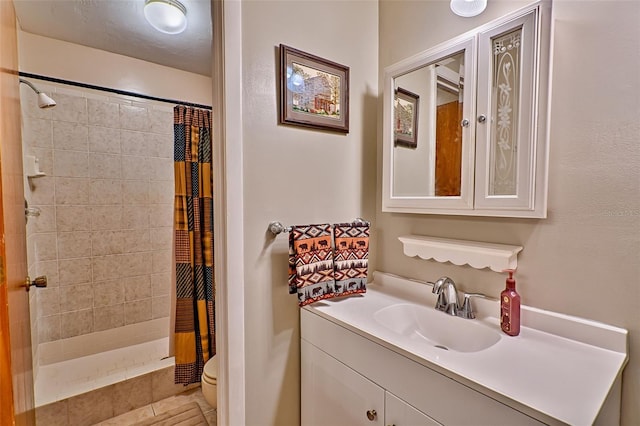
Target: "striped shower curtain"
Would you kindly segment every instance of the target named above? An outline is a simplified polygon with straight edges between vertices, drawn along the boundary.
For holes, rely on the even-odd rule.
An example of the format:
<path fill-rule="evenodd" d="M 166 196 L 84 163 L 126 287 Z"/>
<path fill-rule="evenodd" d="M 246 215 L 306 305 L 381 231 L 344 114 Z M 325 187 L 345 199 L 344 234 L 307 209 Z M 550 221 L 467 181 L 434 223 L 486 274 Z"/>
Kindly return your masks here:
<path fill-rule="evenodd" d="M 184 106 L 175 106 L 174 111 L 174 144 L 175 200 L 174 218 L 176 277 L 175 366 L 175 383 L 186 384 L 199 382 L 204 365 L 216 352 L 214 315 L 215 309 L 213 271 L 213 226 L 211 112 Z"/>

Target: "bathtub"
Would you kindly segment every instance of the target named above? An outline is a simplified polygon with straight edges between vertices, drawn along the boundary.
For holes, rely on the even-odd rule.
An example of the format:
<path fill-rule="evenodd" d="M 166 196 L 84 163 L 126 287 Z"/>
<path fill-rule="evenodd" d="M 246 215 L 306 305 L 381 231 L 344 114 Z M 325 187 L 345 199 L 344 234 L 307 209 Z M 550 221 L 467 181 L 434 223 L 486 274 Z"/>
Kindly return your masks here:
<path fill-rule="evenodd" d="M 35 406 L 39 407 L 65 399 L 173 366 L 174 358 L 169 356 L 169 324 L 168 317 L 122 327 L 41 344 L 37 347 L 34 374 Z"/>

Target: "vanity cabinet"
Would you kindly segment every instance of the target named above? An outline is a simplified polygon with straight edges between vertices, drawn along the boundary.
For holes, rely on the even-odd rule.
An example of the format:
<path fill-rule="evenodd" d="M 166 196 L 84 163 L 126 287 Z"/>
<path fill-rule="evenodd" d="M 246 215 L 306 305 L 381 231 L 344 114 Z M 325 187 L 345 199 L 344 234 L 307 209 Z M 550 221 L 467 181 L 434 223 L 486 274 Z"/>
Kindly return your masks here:
<path fill-rule="evenodd" d="M 436 426 L 440 424 L 399 398 L 316 347 L 303 340 L 301 346 L 301 379 L 302 411 L 301 422 L 302 426 L 375 426 Z"/>
<path fill-rule="evenodd" d="M 547 119 L 550 65 L 550 1 L 542 0 L 386 68 L 384 79 L 383 167 L 382 210 L 390 212 L 546 218 L 548 162 L 548 126 Z"/>
<path fill-rule="evenodd" d="M 508 406 L 449 377 L 442 372 L 427 367 L 386 347 L 374 339 L 369 339 L 305 308 L 301 312 L 301 424 L 305 426 L 348 425 L 412 426 L 502 424 L 515 426 L 544 424 L 524 413 Z M 367 415 L 374 410 L 377 414 L 370 420 Z"/>

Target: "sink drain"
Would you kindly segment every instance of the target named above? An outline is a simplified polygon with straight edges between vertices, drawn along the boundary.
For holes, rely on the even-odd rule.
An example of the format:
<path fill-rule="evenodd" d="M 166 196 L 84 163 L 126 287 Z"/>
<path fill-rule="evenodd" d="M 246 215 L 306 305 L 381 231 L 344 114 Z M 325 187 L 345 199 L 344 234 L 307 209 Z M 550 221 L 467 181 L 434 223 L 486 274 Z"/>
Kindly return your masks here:
<path fill-rule="evenodd" d="M 441 348 L 439 349 L 447 350 L 448 352 L 448 348 L 444 346 L 440 345 L 433 345 L 437 348 Z"/>

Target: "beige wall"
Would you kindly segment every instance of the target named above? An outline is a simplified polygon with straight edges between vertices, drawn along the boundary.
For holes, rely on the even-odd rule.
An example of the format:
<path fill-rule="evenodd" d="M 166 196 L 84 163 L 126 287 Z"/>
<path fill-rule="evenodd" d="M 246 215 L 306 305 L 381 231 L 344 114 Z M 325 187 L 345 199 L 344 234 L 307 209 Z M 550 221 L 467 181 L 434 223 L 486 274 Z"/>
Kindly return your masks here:
<path fill-rule="evenodd" d="M 548 219 L 537 220 L 394 214 L 382 214 L 379 209 L 376 219 L 377 236 L 377 269 L 421 279 L 432 279 L 448 274 L 466 291 L 477 291 L 496 296 L 504 285 L 504 276 L 491 272 L 404 257 L 397 236 L 409 233 L 522 245 L 524 249 L 519 258 L 517 281 L 524 304 L 595 320 L 629 329 L 631 358 L 623 377 L 623 425 L 640 424 L 640 298 L 640 228 L 639 224 L 640 208 L 640 125 L 637 118 L 640 112 L 640 26 L 640 3 L 633 1 L 554 1 L 555 28 L 552 82 L 550 180 Z M 380 71 L 390 64 L 497 16 L 512 5 L 505 2 L 489 2 L 486 15 L 468 20 L 451 16 L 446 2 L 409 2 L 381 1 L 380 6 Z"/>
<path fill-rule="evenodd" d="M 246 389 L 246 425 L 299 425 L 299 310 L 296 297 L 287 293 L 287 234 L 274 238 L 267 233 L 267 224 L 278 219 L 286 225 L 346 221 L 361 215 L 370 218 L 374 215 L 375 189 L 371 184 L 375 179 L 377 84 L 378 49 L 377 44 L 377 1 L 243 1 L 242 6 L 243 48 L 244 216 L 245 235 Z M 280 42 L 350 67 L 350 132 L 346 135 L 278 125 L 277 59 Z"/>
<path fill-rule="evenodd" d="M 211 78 L 201 75 L 183 71 L 141 60 L 54 39 L 19 31 L 18 35 L 19 47 L 20 71 L 132 92 L 158 97 L 208 105 L 212 104 Z"/>

